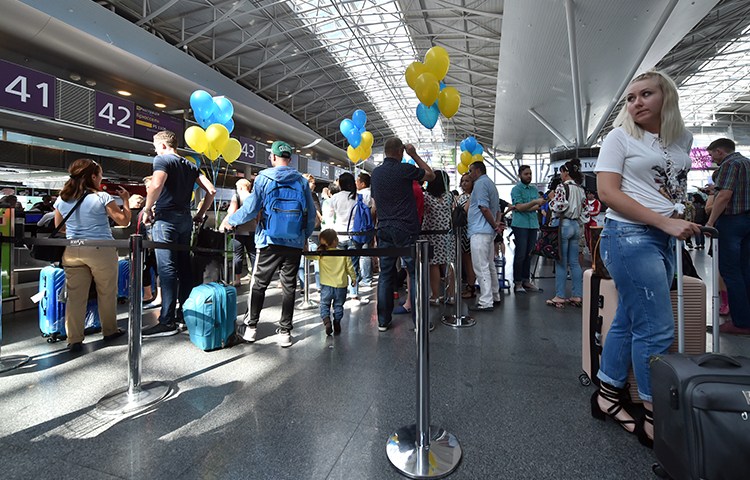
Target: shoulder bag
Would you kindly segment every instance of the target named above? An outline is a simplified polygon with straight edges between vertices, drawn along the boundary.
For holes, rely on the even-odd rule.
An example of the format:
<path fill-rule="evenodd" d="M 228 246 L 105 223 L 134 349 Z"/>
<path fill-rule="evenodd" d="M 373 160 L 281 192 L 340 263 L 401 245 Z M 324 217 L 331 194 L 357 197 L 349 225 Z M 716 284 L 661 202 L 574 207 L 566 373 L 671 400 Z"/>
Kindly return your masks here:
<path fill-rule="evenodd" d="M 61 245 L 39 245 L 35 244 L 30 246 L 30 256 L 35 259 L 52 263 L 60 263 L 61 261 L 66 247 Z M 62 222 L 58 226 L 53 229 L 48 238 L 52 239 L 56 238 L 59 232 L 73 213 L 78 209 L 89 192 L 86 191 L 64 218 Z"/>

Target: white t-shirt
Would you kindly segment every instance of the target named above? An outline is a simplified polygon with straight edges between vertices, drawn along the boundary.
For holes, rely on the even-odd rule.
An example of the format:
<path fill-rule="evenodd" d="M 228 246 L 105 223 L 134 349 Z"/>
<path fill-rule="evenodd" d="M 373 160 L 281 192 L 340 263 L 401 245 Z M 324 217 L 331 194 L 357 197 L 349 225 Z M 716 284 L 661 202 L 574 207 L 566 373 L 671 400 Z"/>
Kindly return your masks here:
<path fill-rule="evenodd" d="M 357 191 L 357 193 L 362 195 L 363 197 L 363 203 L 368 206 L 372 208 L 371 199 L 371 187 L 367 187 Z"/>
<path fill-rule="evenodd" d="M 671 216 L 675 211 L 675 203 L 682 202 L 686 194 L 688 172 L 691 166 L 689 154 L 693 139 L 691 134 L 686 129 L 680 138 L 666 149 L 662 149 L 657 135 L 644 131 L 642 139 L 637 139 L 627 134 L 622 128 L 618 127 L 610 132 L 603 142 L 594 171 L 618 173 L 622 176 L 621 191 L 646 207 L 664 216 Z M 632 223 L 639 223 L 609 207 L 605 217 L 615 220 Z M 672 163 L 671 173 L 668 167 L 668 157 Z"/>
<path fill-rule="evenodd" d="M 349 219 L 356 204 L 356 196 L 354 200 L 350 198 L 351 193 L 347 191 L 340 191 L 332 196 L 330 200 L 326 202 L 326 211 L 322 213 L 326 221 L 326 228 L 331 228 L 338 232 L 343 232 L 347 231 Z M 350 239 L 348 235 L 338 235 L 339 243 Z"/>

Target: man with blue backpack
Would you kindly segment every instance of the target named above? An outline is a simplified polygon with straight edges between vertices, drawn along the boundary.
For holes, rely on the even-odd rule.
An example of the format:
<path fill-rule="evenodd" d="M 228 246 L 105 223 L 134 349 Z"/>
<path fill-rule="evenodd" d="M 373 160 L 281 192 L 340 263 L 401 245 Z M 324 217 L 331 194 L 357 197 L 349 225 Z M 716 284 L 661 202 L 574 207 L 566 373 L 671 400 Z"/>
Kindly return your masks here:
<path fill-rule="evenodd" d="M 261 171 L 256 178 L 253 191 L 240 208 L 228 219 L 228 224 L 232 227 L 242 224 L 260 215 L 255 234 L 255 242 L 257 253 L 253 273 L 244 330 L 240 332 L 245 341 L 254 342 L 256 338 L 256 328 L 264 302 L 265 294 L 274 273 L 279 269 L 282 292 L 282 311 L 277 332 L 277 342 L 283 349 L 292 345 L 292 320 L 297 280 L 297 272 L 304 244 L 313 232 L 316 221 L 316 212 L 312 195 L 307 180 L 296 170 L 289 166 L 293 149 L 287 142 L 277 141 L 271 145 L 270 161 L 273 167 Z"/>

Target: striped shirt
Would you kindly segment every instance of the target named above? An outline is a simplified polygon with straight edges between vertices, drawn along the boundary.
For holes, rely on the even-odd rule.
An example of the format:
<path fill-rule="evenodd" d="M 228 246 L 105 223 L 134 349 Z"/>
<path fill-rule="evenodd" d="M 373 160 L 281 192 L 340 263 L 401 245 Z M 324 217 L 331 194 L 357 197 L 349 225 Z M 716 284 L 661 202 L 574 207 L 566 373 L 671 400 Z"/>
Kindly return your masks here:
<path fill-rule="evenodd" d="M 717 190 L 732 190 L 732 196 L 723 215 L 734 215 L 750 213 L 750 159 L 743 156 L 738 152 L 734 152 L 725 157 L 720 166 L 718 172 L 718 176 L 715 185 Z"/>

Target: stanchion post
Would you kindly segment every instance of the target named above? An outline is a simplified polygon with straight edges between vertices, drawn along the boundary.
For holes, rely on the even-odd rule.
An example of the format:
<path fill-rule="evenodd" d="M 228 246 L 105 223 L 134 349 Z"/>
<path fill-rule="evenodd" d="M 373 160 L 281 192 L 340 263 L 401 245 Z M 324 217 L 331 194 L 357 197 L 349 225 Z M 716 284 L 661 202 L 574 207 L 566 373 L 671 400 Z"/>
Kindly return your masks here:
<path fill-rule="evenodd" d="M 17 368 L 25 364 L 29 361 L 29 357 L 25 355 L 17 355 L 2 357 L 1 352 L 3 335 L 2 330 L 2 300 L 0 297 L 0 374 Z M 2 244 L 0 241 L 0 264 L 2 264 Z M 1 298 L 2 286 L 2 275 L 0 275 L 0 296 Z"/>
<path fill-rule="evenodd" d="M 299 304 L 297 308 L 304 310 L 314 309 L 318 307 L 317 303 L 311 300 L 309 295 L 310 277 L 310 261 L 307 256 L 303 255 L 303 265 L 304 277 L 305 281 L 303 289 L 303 301 Z"/>
<path fill-rule="evenodd" d="M 142 317 L 142 277 L 144 262 L 143 239 L 141 235 L 135 234 L 130 236 L 130 266 L 129 299 L 128 364 L 128 385 L 124 388 L 119 389 L 109 393 L 98 402 L 97 408 L 104 413 L 116 415 L 129 414 L 145 409 L 162 401 L 171 390 L 170 382 L 150 382 L 145 384 L 141 383 L 141 357 L 142 337 L 141 333 Z"/>
<path fill-rule="evenodd" d="M 683 248 L 683 240 L 677 239 L 675 243 L 676 272 L 677 282 L 678 323 L 678 353 L 684 353 L 685 349 L 685 341 L 684 337 L 685 331 L 684 298 L 684 285 L 682 260 Z"/>
<path fill-rule="evenodd" d="M 461 280 L 462 268 L 462 257 L 461 234 L 460 229 L 456 229 L 456 237 L 455 242 L 456 246 L 455 253 L 456 259 L 454 263 L 454 279 L 455 311 L 454 315 L 444 315 L 440 321 L 444 324 L 456 328 L 470 327 L 475 325 L 476 321 L 471 316 L 462 314 Z"/>
<path fill-rule="evenodd" d="M 450 474 L 457 468 L 462 456 L 462 449 L 456 437 L 442 428 L 430 425 L 429 366 L 429 241 L 420 239 L 417 243 L 415 263 L 416 267 L 415 280 L 413 284 L 416 288 L 415 302 L 417 327 L 417 424 L 403 427 L 390 435 L 386 447 L 386 452 L 390 462 L 405 476 L 418 479 L 441 478 Z"/>

